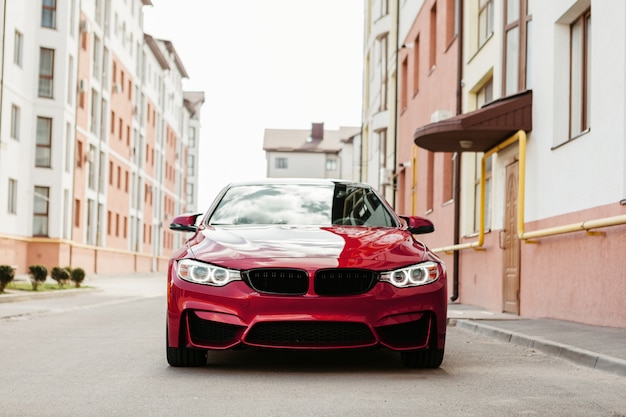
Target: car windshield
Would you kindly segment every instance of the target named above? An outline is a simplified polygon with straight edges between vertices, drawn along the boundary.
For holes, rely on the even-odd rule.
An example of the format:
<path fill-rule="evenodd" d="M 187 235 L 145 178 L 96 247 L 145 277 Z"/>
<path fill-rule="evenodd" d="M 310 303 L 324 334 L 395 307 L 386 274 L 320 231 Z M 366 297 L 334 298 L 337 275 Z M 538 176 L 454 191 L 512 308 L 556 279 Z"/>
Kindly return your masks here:
<path fill-rule="evenodd" d="M 351 184 L 335 183 L 337 184 L 277 184 L 243 185 L 230 187 L 208 219 L 208 225 L 258 225 L 275 224 L 298 225 L 358 225 L 388 227 L 398 227 L 397 221 L 383 202 L 371 189 Z"/>

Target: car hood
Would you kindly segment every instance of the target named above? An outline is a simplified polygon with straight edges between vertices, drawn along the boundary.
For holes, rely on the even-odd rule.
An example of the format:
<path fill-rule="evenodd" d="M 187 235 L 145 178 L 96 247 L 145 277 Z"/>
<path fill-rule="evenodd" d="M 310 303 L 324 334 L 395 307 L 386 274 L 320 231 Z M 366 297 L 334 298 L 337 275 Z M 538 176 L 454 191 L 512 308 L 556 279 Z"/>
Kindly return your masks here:
<path fill-rule="evenodd" d="M 190 243 L 190 254 L 196 259 L 226 267 L 240 269 L 267 267 L 296 267 L 300 268 L 341 267 L 365 268 L 383 270 L 417 263 L 430 257 L 422 243 L 415 240 L 409 232 L 398 228 L 358 227 L 336 226 L 331 227 L 293 226 L 216 226 L 202 229 Z"/>

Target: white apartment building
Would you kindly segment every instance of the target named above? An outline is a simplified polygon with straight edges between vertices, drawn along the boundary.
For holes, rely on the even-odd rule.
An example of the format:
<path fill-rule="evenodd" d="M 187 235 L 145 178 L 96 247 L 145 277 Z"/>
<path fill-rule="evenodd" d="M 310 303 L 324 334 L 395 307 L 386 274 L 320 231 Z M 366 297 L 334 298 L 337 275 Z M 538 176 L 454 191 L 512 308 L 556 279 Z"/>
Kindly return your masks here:
<path fill-rule="evenodd" d="M 82 267 L 88 272 L 118 272 L 163 270 L 170 252 L 177 244 L 174 235 L 167 228 L 168 219 L 187 208 L 186 183 L 197 184 L 196 178 L 188 180 L 187 159 L 190 125 L 194 125 L 194 151 L 197 156 L 200 101 L 194 103 L 194 115 L 186 108 L 182 83 L 187 73 L 171 42 L 166 40 L 155 40 L 143 33 L 143 7 L 152 5 L 151 0 L 130 0 L 7 1 L 3 6 L 2 49 L 2 82 L 0 92 L 0 212 L 5 220 L 0 223 L 0 262 L 16 266 L 19 273 L 24 273 L 30 264 Z"/>
<path fill-rule="evenodd" d="M 313 123 L 311 129 L 265 129 L 264 136 L 263 148 L 266 153 L 267 167 L 267 178 L 325 178 L 359 180 L 354 177 L 360 155 L 354 152 L 354 141 L 360 142 L 361 129 L 357 127 L 341 127 L 336 130 L 324 129 L 324 123 Z"/>

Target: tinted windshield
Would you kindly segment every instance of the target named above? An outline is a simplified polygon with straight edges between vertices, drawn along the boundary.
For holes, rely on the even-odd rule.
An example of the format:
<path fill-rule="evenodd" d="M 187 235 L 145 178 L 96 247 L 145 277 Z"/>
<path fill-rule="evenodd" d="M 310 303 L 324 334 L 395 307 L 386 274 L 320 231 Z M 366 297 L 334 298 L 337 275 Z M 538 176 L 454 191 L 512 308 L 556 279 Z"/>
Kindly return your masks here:
<path fill-rule="evenodd" d="M 358 225 L 392 227 L 397 227 L 395 218 L 380 199 L 372 190 L 355 185 L 337 184 L 322 185 L 316 184 L 265 184 L 236 186 L 229 188 L 207 222 L 212 225 L 273 224 L 306 225 Z"/>

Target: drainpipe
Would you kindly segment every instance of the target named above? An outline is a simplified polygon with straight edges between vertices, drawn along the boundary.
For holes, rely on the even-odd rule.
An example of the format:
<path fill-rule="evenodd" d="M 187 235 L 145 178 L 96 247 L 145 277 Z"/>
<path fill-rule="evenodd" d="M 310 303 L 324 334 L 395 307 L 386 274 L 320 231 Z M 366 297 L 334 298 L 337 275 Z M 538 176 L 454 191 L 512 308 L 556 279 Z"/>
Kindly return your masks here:
<path fill-rule="evenodd" d="M 457 13 L 458 25 L 458 33 L 457 82 L 456 113 L 459 116 L 462 112 L 462 87 L 463 73 L 462 74 L 463 65 L 463 1 L 459 1 Z M 454 158 L 454 186 L 453 190 L 454 208 L 454 244 L 457 245 L 460 243 L 460 197 L 461 164 L 461 152 L 456 152 Z M 453 256 L 453 292 L 450 301 L 455 302 L 459 296 L 459 261 L 460 255 L 459 251 L 454 251 Z"/>
<path fill-rule="evenodd" d="M 400 13 L 400 0 L 397 0 L 396 5 L 397 8 L 396 13 L 396 43 L 394 53 L 395 51 L 395 76 L 394 119 L 394 149 L 393 172 L 395 173 L 397 169 L 397 157 L 399 137 L 398 130 L 398 91 L 399 77 L 398 73 L 399 63 L 399 48 L 400 44 L 399 35 Z M 396 199 L 397 197 L 397 176 L 394 175 L 391 183 L 394 208 L 398 206 Z"/>

